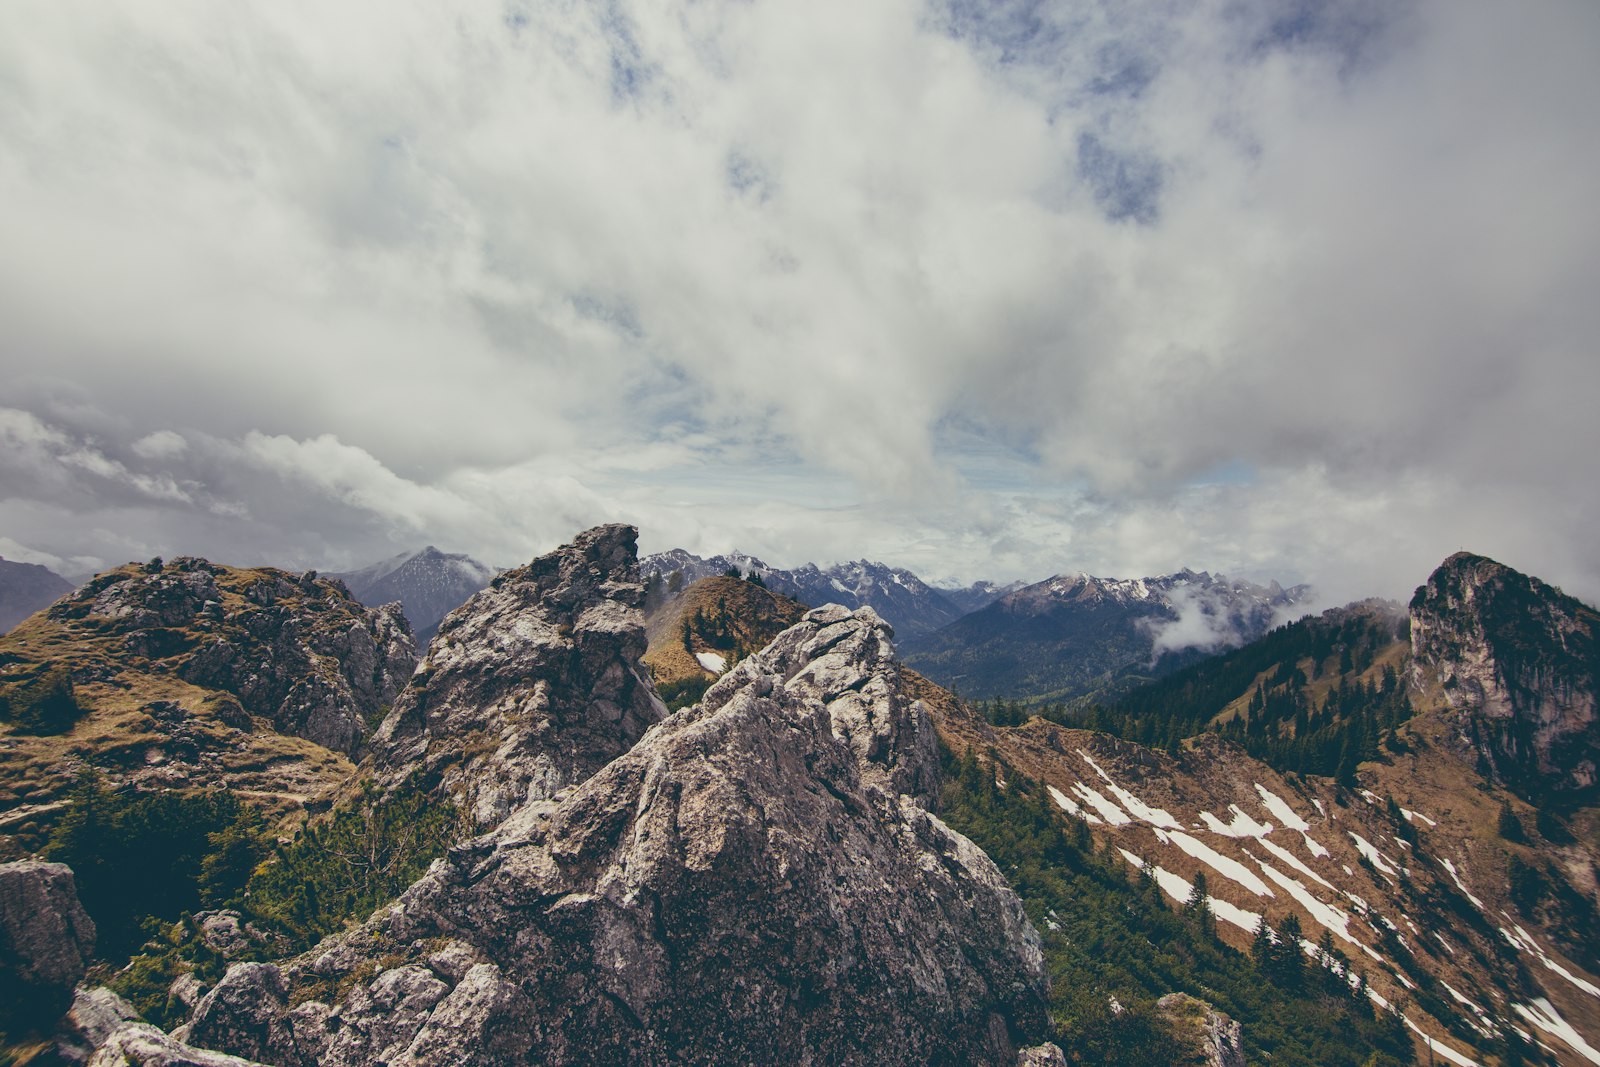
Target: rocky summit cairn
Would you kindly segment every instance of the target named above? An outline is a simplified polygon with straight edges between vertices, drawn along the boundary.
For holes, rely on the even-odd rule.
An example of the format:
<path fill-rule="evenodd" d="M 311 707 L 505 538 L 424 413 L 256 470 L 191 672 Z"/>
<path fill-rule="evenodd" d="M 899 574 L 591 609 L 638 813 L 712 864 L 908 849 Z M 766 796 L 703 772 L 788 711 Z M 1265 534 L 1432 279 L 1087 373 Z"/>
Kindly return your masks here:
<path fill-rule="evenodd" d="M 712 687 L 705 700 L 654 725 L 630 750 L 557 799 L 530 799 L 493 830 L 437 862 L 396 904 L 286 965 L 238 964 L 197 1007 L 187 1041 L 281 1067 L 393 1064 L 1005 1064 L 1062 1062 L 1053 1046 L 1026 1050 L 1047 1035 L 1046 981 L 1038 937 L 992 860 L 925 807 L 937 783 L 933 734 L 924 705 L 908 696 L 891 656 L 890 629 L 873 613 L 832 607 L 814 611 Z M 512 618 L 471 630 L 473 643 L 517 631 Z M 444 629 L 468 641 L 464 620 L 480 614 L 472 605 Z M 524 631 L 547 643 L 545 618 L 536 614 Z M 607 528 L 587 544 L 632 544 Z M 493 662 L 490 652 L 467 647 L 464 662 Z M 548 558 L 547 567 L 576 566 L 577 553 Z"/>
<path fill-rule="evenodd" d="M 1414 682 L 1423 689 L 1437 682 L 1446 700 L 1457 709 L 1458 740 L 1464 755 L 1476 761 L 1483 772 L 1529 797 L 1563 793 L 1575 799 L 1600 797 L 1600 713 L 1600 612 L 1544 583 L 1484 557 L 1459 552 L 1441 564 L 1410 602 Z"/>
<path fill-rule="evenodd" d="M 636 552 L 637 531 L 629 525 L 606 525 L 581 533 L 573 543 L 501 575 L 443 621 L 422 665 L 373 738 L 374 768 L 386 788 L 406 781 L 460 800 L 479 831 L 493 827 L 525 802 L 551 798 L 563 788 L 582 781 L 634 744 L 666 711 L 641 664 L 646 642 Z"/>

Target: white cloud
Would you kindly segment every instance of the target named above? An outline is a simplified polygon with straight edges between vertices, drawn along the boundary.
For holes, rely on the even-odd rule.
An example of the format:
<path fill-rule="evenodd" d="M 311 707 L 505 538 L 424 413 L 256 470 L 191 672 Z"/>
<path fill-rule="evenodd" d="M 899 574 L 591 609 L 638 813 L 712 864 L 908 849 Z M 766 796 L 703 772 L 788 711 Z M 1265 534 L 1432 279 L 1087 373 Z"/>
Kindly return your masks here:
<path fill-rule="evenodd" d="M 1455 547 L 1487 551 L 1592 598 L 1600 594 L 1588 460 L 1597 449 L 1600 224 L 1586 177 L 1600 167 L 1600 16 L 1581 0 L 1514 9 L 1480 0 L 1292 5 L 1213 0 L 1190 5 L 733 3 L 580 5 L 472 0 L 445 8 L 171 3 L 24 0 L 0 10 L 0 350 L 6 353 L 4 524 L 13 537 L 69 554 L 189 550 L 315 565 L 355 562 L 425 538 L 511 562 L 604 518 L 643 522 L 647 545 L 750 549 L 786 562 L 871 555 L 937 575 L 1033 577 L 1068 568 L 1121 576 L 1192 567 L 1316 583 L 1339 594 L 1402 594 Z"/>

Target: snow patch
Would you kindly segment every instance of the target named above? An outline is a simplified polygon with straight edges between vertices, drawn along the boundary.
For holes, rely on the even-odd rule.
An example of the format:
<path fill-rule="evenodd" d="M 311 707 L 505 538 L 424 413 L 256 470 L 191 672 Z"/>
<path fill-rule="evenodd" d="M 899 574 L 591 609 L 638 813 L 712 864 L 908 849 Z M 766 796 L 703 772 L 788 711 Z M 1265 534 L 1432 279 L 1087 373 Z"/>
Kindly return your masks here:
<path fill-rule="evenodd" d="M 1403 815 L 1408 822 L 1413 822 L 1420 820 L 1425 823 L 1431 828 L 1437 827 L 1437 822 L 1422 813 L 1402 808 L 1401 810 Z"/>
<path fill-rule="evenodd" d="M 1148 806 L 1140 798 L 1119 786 L 1087 753 L 1079 748 L 1078 753 L 1107 784 L 1108 789 L 1120 800 L 1125 808 L 1135 819 L 1168 829 L 1181 829 L 1181 824 L 1165 810 Z"/>
<path fill-rule="evenodd" d="M 1301 831 L 1302 838 L 1307 848 L 1315 858 L 1324 858 L 1331 855 L 1331 851 L 1310 837 L 1308 833 Z"/>
<path fill-rule="evenodd" d="M 1229 809 L 1233 816 L 1229 823 L 1225 823 L 1209 812 L 1201 812 L 1200 817 L 1208 829 L 1217 834 L 1232 838 L 1264 838 L 1274 828 L 1272 823 L 1262 823 L 1257 821 L 1234 804 L 1230 804 Z"/>
<path fill-rule="evenodd" d="M 1385 858 L 1379 850 L 1364 838 L 1352 831 L 1347 831 L 1348 835 L 1352 838 L 1361 854 L 1381 872 L 1389 875 L 1398 876 L 1399 872 L 1398 868 Z"/>
<path fill-rule="evenodd" d="M 1259 783 L 1255 783 L 1255 787 L 1259 794 L 1266 809 L 1287 828 L 1304 832 L 1310 829 L 1310 825 L 1290 807 L 1286 802 Z"/>
<path fill-rule="evenodd" d="M 1600 1052 L 1595 1049 L 1562 1018 L 1551 1003 L 1546 998 L 1536 998 L 1531 1005 L 1514 1004 L 1513 1008 L 1520 1015 L 1544 1031 L 1560 1039 L 1592 1063 L 1600 1064 Z"/>
<path fill-rule="evenodd" d="M 1252 934 L 1260 924 L 1262 915 L 1239 907 L 1223 900 L 1208 895 L 1207 902 L 1210 911 L 1218 920 L 1230 923 Z M 1186 903 L 1194 890 L 1192 884 L 1182 877 L 1157 866 L 1152 873 L 1162 891 L 1177 902 Z M 1125 849 L 1117 849 L 1126 860 L 1138 868 L 1142 869 L 1147 865 L 1143 859 Z"/>
<path fill-rule="evenodd" d="M 1521 925 L 1515 925 L 1516 936 L 1502 927 L 1501 932 L 1513 946 L 1537 956 L 1546 968 L 1554 971 L 1566 979 L 1572 984 L 1592 996 L 1600 997 L 1600 987 L 1575 974 L 1570 970 L 1550 957 Z"/>
<path fill-rule="evenodd" d="M 1375 960 L 1382 960 L 1382 956 L 1356 938 L 1348 929 L 1349 915 L 1317 898 L 1301 883 L 1257 859 L 1263 871 L 1309 913 L 1315 921 L 1350 944 L 1360 949 Z"/>
<path fill-rule="evenodd" d="M 1269 840 L 1262 838 L 1259 843 L 1281 861 L 1330 890 L 1337 892 L 1337 887 L 1325 879 L 1297 857 L 1287 850 Z"/>
<path fill-rule="evenodd" d="M 695 658 L 704 669 L 714 674 L 720 675 L 727 670 L 726 660 L 722 655 L 712 652 L 699 652 L 694 654 Z"/>
<path fill-rule="evenodd" d="M 1239 861 L 1222 855 L 1186 833 L 1174 830 L 1169 839 L 1188 855 L 1204 863 L 1257 896 L 1276 896 L 1263 880 Z"/>
<path fill-rule="evenodd" d="M 1090 787 L 1077 781 L 1073 786 L 1074 791 L 1098 812 L 1105 822 L 1113 826 L 1129 825 L 1133 820 L 1114 803 Z"/>
<path fill-rule="evenodd" d="M 1450 1047 L 1430 1037 L 1407 1017 L 1402 1016 L 1406 1026 L 1416 1033 L 1422 1042 L 1436 1054 L 1440 1057 L 1462 1067 L 1481 1067 L 1478 1063 Z"/>
<path fill-rule="evenodd" d="M 1455 867 L 1451 861 L 1447 859 L 1439 860 L 1451 877 L 1456 886 L 1476 908 L 1482 911 L 1485 906 L 1481 900 L 1472 894 L 1458 874 Z"/>
<path fill-rule="evenodd" d="M 1090 824 L 1103 825 L 1103 820 L 1093 813 L 1085 811 L 1079 804 L 1053 786 L 1047 786 L 1047 791 L 1058 806 L 1072 815 L 1080 817 Z"/>

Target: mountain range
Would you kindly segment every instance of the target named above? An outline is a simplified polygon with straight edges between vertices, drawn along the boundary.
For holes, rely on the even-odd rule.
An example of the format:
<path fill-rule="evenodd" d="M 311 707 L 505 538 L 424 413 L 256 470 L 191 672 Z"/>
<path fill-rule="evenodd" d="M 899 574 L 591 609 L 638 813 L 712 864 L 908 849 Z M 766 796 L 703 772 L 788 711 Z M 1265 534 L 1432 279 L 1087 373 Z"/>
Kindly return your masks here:
<path fill-rule="evenodd" d="M 1309 587 L 1262 586 L 1188 569 L 1164 576 L 1129 580 L 1105 579 L 1082 574 L 1058 576 L 1011 591 L 938 630 L 908 637 L 901 643 L 907 662 L 939 683 L 975 698 L 1026 696 L 1074 697 L 1090 691 L 1116 690 L 1197 657 L 1253 641 L 1276 624 L 1287 620 L 1310 595 Z"/>
<path fill-rule="evenodd" d="M 72 584 L 44 566 L 10 561 L 0 558 L 0 634 L 8 631 L 24 619 L 72 591 Z"/>
<path fill-rule="evenodd" d="M 647 583 L 653 576 L 667 585 L 732 573 L 759 578 L 767 588 L 813 607 L 835 602 L 852 609 L 868 605 L 893 627 L 901 640 L 941 628 L 1003 593 L 1007 589 L 985 581 L 950 591 L 937 589 L 907 570 L 864 560 L 831 565 L 825 568 L 809 563 L 794 569 L 772 568 L 756 557 L 738 553 L 701 558 L 680 549 L 641 558 L 640 569 Z"/>
<path fill-rule="evenodd" d="M 110 571 L 0 639 L 0 894 L 0 1022 L 5 1054 L 108 1064 L 848 1063 L 1346 1065 L 1600 1063 L 1600 811 L 1595 801 L 1600 612 L 1508 567 L 1467 553 L 1446 559 L 1405 606 L 1367 601 L 1273 627 L 1305 594 L 1191 573 L 1122 583 L 1076 575 L 1012 591 L 972 615 L 1044 620 L 1075 639 L 1035 645 L 1039 658 L 1118 654 L 1125 667 L 1076 666 L 1092 694 L 1069 705 L 972 704 L 900 660 L 890 626 L 870 604 L 804 609 L 751 566 L 748 579 L 641 568 L 632 528 L 608 525 L 490 581 L 445 618 L 420 660 L 396 611 L 364 607 L 330 578 L 183 559 Z M 657 687 L 670 670 L 698 671 L 707 688 L 671 712 Z"/>

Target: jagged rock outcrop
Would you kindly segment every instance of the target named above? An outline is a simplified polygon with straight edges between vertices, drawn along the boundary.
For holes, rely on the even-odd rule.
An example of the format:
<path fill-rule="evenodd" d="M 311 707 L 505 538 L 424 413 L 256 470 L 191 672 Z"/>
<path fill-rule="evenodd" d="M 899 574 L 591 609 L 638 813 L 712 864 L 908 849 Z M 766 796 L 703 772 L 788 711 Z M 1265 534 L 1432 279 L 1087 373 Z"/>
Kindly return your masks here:
<path fill-rule="evenodd" d="M 22 861 L 0 865 L 0 1029 L 47 1027 L 67 1011 L 73 1000 L 73 988 L 84 976 L 93 951 L 96 933 L 94 924 L 80 904 L 72 870 L 64 864 Z"/>
<path fill-rule="evenodd" d="M 1246 1067 L 1242 1026 L 1225 1014 L 1216 1011 L 1211 1005 L 1183 993 L 1172 993 L 1161 997 L 1157 1003 L 1158 1011 L 1167 1022 L 1171 1032 L 1190 1056 L 1181 1062 L 1199 1067 Z"/>
<path fill-rule="evenodd" d="M 283 966 L 237 964 L 197 1008 L 186 1040 L 279 1065 L 551 1063 L 555 1064 L 1011 1064 L 1048 1034 L 1046 983 L 1038 938 L 993 862 L 924 807 L 938 769 L 927 711 L 908 695 L 890 654 L 890 631 L 870 610 L 814 612 L 714 685 L 702 702 L 655 725 L 633 748 L 557 799 L 529 801 L 492 831 L 437 862 L 397 903 L 362 926 Z M 1050 1062 L 1048 1048 L 1036 1048 L 1028 1062 Z"/>
<path fill-rule="evenodd" d="M 1597 696 L 1600 692 L 1600 613 L 1544 583 L 1484 557 L 1460 552 L 1446 560 L 1417 591 L 1410 604 L 1414 683 L 1422 689 L 1439 684 L 1447 701 L 1458 710 L 1458 746 L 1484 773 L 1531 798 L 1557 793 L 1580 799 L 1600 796 L 1600 724 L 1597 720 Z"/>
<path fill-rule="evenodd" d="M 525 802 L 553 797 L 560 789 L 583 780 L 634 744 L 666 712 L 640 663 L 646 646 L 634 527 L 609 524 L 584 532 L 570 545 L 501 575 L 444 620 L 423 664 L 373 738 L 373 764 L 380 783 L 389 788 L 406 781 L 459 799 L 480 830 L 494 826 Z"/>

